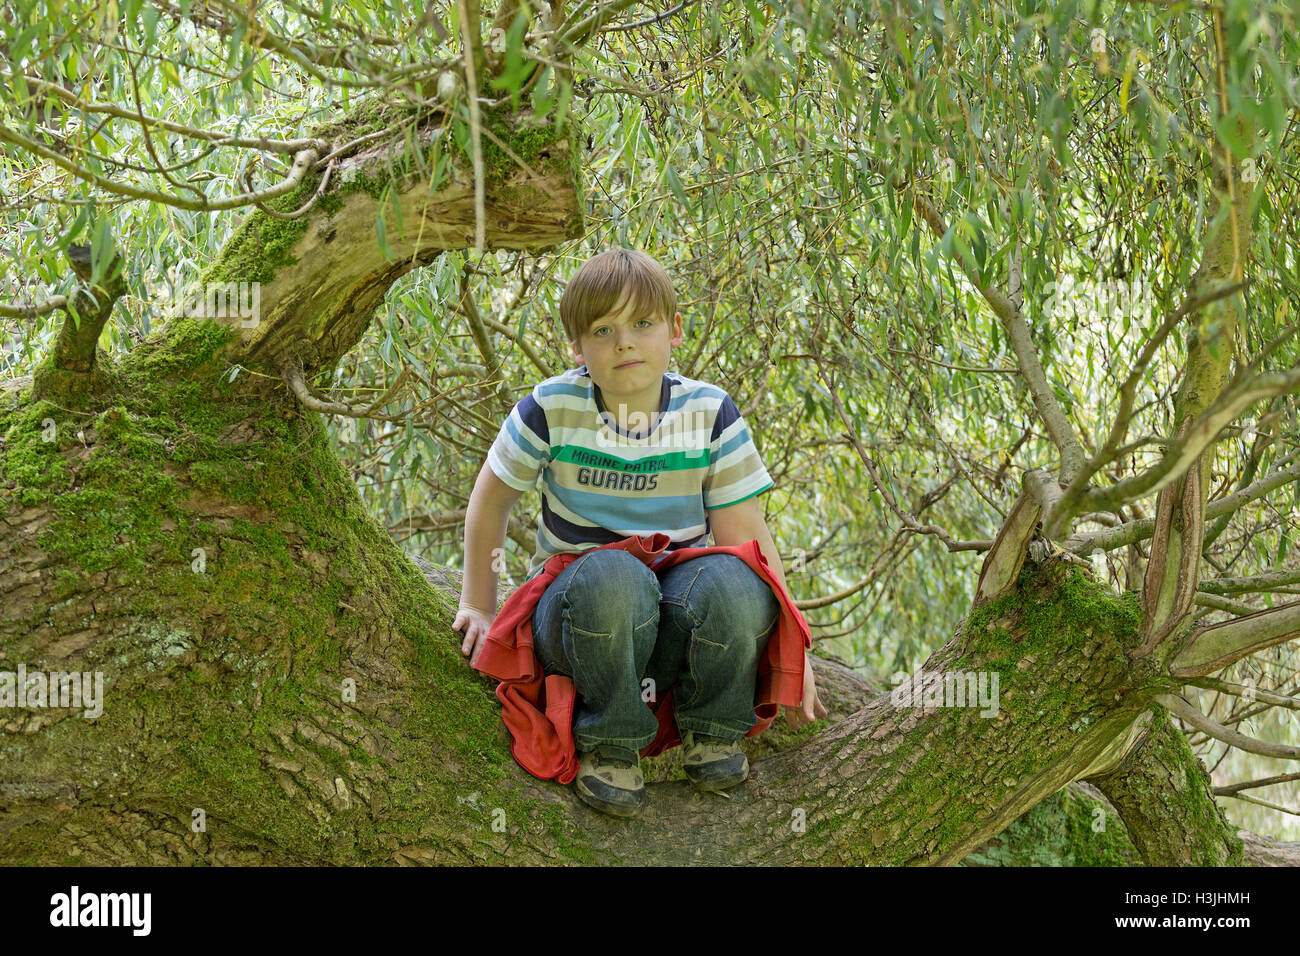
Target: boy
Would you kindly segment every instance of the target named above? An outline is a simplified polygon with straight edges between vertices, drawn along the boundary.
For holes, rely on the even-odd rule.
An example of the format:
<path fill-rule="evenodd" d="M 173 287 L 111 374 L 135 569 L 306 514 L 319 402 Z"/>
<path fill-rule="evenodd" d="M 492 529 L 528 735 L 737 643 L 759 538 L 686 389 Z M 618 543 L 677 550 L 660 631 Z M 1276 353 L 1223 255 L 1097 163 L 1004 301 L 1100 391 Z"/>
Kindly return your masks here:
<path fill-rule="evenodd" d="M 575 785 L 579 798 L 603 812 L 626 817 L 638 813 L 645 798 L 638 753 L 670 739 L 647 703 L 667 705 L 686 749 L 685 772 L 700 789 L 721 790 L 746 780 L 749 767 L 737 741 L 755 730 L 755 683 L 763 660 L 790 653 L 766 646 L 779 620 L 784 641 L 791 615 L 807 630 L 785 593 L 779 596 L 753 563 L 724 550 L 754 541 L 783 592 L 785 585 L 780 559 L 755 496 L 773 485 L 733 401 L 718 387 L 667 371 L 671 350 L 684 340 L 672 282 L 661 265 L 645 253 L 616 248 L 591 258 L 569 281 L 559 309 L 578 367 L 544 381 L 514 407 L 489 452 L 466 510 L 465 575 L 454 630 L 465 630 L 462 651 L 480 668 L 505 678 L 502 666 L 484 667 L 479 652 L 504 629 L 494 619 L 498 555 L 510 507 L 543 476 L 545 480 L 536 547 L 525 585 L 510 598 L 530 601 L 532 648 L 544 674 L 568 677 L 576 690 L 571 731 L 579 755 Z M 804 657 L 801 682 L 797 670 L 785 713 L 795 727 L 827 713 L 817 698 L 810 662 Z M 634 553 L 650 534 L 673 550 L 705 548 L 711 525 L 718 552 L 657 562 L 662 572 Z M 541 682 L 525 695 L 535 711 L 529 720 L 508 722 L 516 739 L 537 729 Z M 519 659 L 513 643 L 493 661 Z M 549 719 L 556 702 L 549 699 L 543 710 Z"/>

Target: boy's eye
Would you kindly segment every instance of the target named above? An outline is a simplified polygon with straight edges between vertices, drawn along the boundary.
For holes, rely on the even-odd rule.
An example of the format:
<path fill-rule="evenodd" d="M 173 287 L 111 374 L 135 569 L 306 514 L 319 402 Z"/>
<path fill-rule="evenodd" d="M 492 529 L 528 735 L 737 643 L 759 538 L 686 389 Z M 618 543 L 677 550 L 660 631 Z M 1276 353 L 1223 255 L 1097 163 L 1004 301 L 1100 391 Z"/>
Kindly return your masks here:
<path fill-rule="evenodd" d="M 603 333 L 610 330 L 611 327 L 607 326 L 601 326 L 592 332 L 593 336 L 600 337 L 604 337 Z M 639 325 L 649 326 L 653 324 L 649 319 L 643 318 L 636 321 L 636 325 L 641 326 Z"/>

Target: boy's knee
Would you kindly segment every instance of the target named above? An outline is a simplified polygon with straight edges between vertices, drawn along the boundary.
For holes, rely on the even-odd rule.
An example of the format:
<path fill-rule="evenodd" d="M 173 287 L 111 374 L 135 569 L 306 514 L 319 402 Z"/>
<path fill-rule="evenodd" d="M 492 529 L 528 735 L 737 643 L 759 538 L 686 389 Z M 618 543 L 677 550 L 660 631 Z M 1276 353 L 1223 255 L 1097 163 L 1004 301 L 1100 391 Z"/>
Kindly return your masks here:
<path fill-rule="evenodd" d="M 644 563 L 624 551 L 606 549 L 591 552 L 578 559 L 581 563 L 565 595 L 571 623 L 588 632 L 601 633 L 621 633 L 627 625 L 634 639 L 648 638 L 652 644 L 657 629 L 660 595 L 657 576 Z"/>
<path fill-rule="evenodd" d="M 714 555 L 707 558 L 711 563 L 692 588 L 688 598 L 689 609 L 703 621 L 711 614 L 721 614 L 736 624 L 736 629 L 753 636 L 766 625 L 773 623 L 780 610 L 780 604 L 770 585 L 765 581 L 741 559 L 734 555 Z"/>
<path fill-rule="evenodd" d="M 780 614 L 780 604 L 770 586 L 741 559 L 733 555 L 710 555 L 695 560 L 709 562 L 693 572 L 684 591 L 676 592 L 660 604 L 663 619 L 705 641 L 712 650 L 707 656 L 731 659 L 734 655 L 747 656 L 761 653 Z"/>

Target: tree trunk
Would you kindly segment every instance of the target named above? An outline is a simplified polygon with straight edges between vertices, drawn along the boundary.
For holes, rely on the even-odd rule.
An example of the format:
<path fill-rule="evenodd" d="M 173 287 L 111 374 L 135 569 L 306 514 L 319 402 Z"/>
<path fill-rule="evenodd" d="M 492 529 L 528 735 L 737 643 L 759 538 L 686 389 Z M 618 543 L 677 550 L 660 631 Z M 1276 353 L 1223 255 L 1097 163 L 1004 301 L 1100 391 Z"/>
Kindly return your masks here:
<path fill-rule="evenodd" d="M 0 829 L 9 862 L 715 862 L 956 863 L 1072 779 L 1146 706 L 1151 693 L 1123 653 L 1137 640 L 1139 608 L 1051 560 L 1023 571 L 1018 590 L 980 605 L 925 670 L 999 672 L 999 713 L 986 719 L 970 708 L 897 708 L 881 693 L 837 724 L 755 763 L 751 782 L 724 798 L 696 795 L 683 781 L 654 784 L 645 816 L 629 823 L 598 817 L 557 785 L 535 781 L 513 765 L 490 682 L 469 669 L 450 630 L 455 592 L 432 587 L 366 511 L 314 414 L 303 415 L 286 397 L 250 400 L 199 372 L 230 331 L 205 322 L 178 339 L 137 347 L 103 410 L 82 415 L 8 395 L 0 421 L 9 504 L 0 545 L 0 586 L 9 597 L 0 624 L 5 669 L 103 671 L 103 715 L 92 720 L 70 710 L 16 710 L 4 715 Z M 55 419 L 57 440 L 42 441 L 45 418 Z"/>
<path fill-rule="evenodd" d="M 1153 723 L 1133 752 L 1117 769 L 1092 780 L 1118 810 L 1130 837 L 1145 861 L 1152 865 L 1224 865 L 1235 861 L 1242 852 L 1241 842 L 1227 824 L 1211 793 L 1209 775 L 1191 750 L 1185 736 L 1171 723 L 1165 710 L 1157 706 Z"/>
<path fill-rule="evenodd" d="M 0 847 L 8 863 L 804 863 L 957 864 L 1076 778 L 1104 771 L 1152 776 L 1147 763 L 1122 764 L 1134 720 L 1173 685 L 1163 657 L 1132 657 L 1145 632 L 1136 597 L 1114 595 L 1055 556 L 1028 548 L 1035 523 L 1023 498 L 986 562 L 976 607 L 924 671 L 999 675 L 997 715 L 970 707 L 902 706 L 837 674 L 838 722 L 822 730 L 772 731 L 755 742 L 752 781 L 723 797 L 695 794 L 683 780 L 655 783 L 643 817 L 619 822 L 591 812 L 566 789 L 530 778 L 512 762 L 491 683 L 470 669 L 451 630 L 456 594 L 427 580 L 364 507 L 314 412 L 305 412 L 279 378 L 281 370 L 326 368 L 360 338 L 374 306 L 396 276 L 463 238 L 472 225 L 472 188 L 459 172 L 438 192 L 390 175 L 408 224 L 385 257 L 360 238 L 384 191 L 371 179 L 383 156 L 351 158 L 336 181 L 371 185 L 326 192 L 305 222 L 286 225 L 258 211 L 246 221 L 207 279 L 262 282 L 264 313 L 254 328 L 237 330 L 206 319 L 179 319 L 117 366 L 99 361 L 93 389 L 75 391 L 46 376 L 40 389 L 0 397 L 3 511 L 0 533 L 0 670 L 102 672 L 103 715 L 91 720 L 72 708 L 0 710 Z M 576 179 L 566 145 L 530 140 L 516 129 L 514 153 L 542 169 L 527 189 L 503 173 L 491 180 L 489 240 L 548 246 L 580 226 Z M 1236 862 L 1242 854 L 1221 820 L 1198 811 L 1178 825 L 1135 837 L 1139 850 L 1204 863 L 1185 843 L 1210 847 L 1215 861 Z M 1116 801 L 1127 820 L 1150 812 L 1132 784 Z M 295 209 L 315 193 L 310 178 L 280 211 Z M 1174 814 L 1213 799 L 1202 793 L 1173 803 Z M 228 381 L 232 361 L 264 374 Z M 1182 785 L 1204 791 L 1205 779 L 1185 773 Z"/>

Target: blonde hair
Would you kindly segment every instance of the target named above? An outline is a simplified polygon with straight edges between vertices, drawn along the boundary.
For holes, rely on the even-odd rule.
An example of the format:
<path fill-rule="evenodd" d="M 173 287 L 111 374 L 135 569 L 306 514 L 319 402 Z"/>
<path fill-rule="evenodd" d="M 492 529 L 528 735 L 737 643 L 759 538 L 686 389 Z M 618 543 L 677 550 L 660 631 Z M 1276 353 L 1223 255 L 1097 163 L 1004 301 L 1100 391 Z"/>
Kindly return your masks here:
<path fill-rule="evenodd" d="M 560 302 L 560 317 L 570 341 L 575 344 L 597 319 L 613 310 L 626 291 L 634 310 L 670 322 L 676 311 L 676 296 L 670 276 L 660 263 L 644 252 L 616 247 L 592 257 L 583 264 L 568 282 Z"/>

